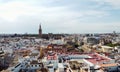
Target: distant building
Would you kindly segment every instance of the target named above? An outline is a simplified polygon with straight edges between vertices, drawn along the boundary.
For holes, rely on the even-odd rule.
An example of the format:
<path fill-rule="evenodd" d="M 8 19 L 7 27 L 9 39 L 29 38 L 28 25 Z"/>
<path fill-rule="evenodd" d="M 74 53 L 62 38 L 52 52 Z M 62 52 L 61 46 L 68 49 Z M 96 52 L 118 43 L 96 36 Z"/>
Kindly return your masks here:
<path fill-rule="evenodd" d="M 50 72 L 54 72 L 55 68 L 56 70 L 58 66 L 58 58 L 57 53 L 53 52 L 54 51 L 49 51 L 47 57 L 47 66 Z"/>
<path fill-rule="evenodd" d="M 65 36 L 62 34 L 55 34 L 51 33 L 45 34 L 42 33 L 42 28 L 40 23 L 39 28 L 39 37 L 45 39 L 61 39 L 61 38 Z"/>
<path fill-rule="evenodd" d="M 85 37 L 84 40 L 84 44 L 90 45 L 94 45 L 99 43 L 99 40 L 93 37 Z"/>

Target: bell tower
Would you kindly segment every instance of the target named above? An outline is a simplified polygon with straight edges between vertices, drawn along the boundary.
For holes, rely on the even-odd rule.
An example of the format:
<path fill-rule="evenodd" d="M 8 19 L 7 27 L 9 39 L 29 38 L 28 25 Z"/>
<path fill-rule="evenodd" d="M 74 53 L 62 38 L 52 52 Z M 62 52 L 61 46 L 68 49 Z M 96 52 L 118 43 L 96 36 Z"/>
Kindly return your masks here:
<path fill-rule="evenodd" d="M 42 31 L 41 24 L 40 22 L 39 29 L 39 36 L 41 39 L 42 35 Z"/>

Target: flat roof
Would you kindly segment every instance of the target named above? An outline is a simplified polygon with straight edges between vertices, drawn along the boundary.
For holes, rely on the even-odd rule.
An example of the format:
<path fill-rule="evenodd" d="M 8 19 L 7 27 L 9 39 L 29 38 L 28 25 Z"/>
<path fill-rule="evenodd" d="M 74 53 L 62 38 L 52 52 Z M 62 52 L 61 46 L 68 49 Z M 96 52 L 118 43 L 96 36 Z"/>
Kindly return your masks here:
<path fill-rule="evenodd" d="M 110 49 L 114 47 L 106 46 L 100 46 L 103 48 L 109 48 L 107 49 L 111 48 Z"/>
<path fill-rule="evenodd" d="M 64 67 L 63 63 L 58 63 L 58 68 L 64 68 Z"/>
<path fill-rule="evenodd" d="M 118 66 L 118 63 L 113 63 L 111 64 L 102 64 L 99 66 L 103 67 L 107 67 Z"/>
<path fill-rule="evenodd" d="M 85 63 L 86 63 L 90 66 L 94 66 L 94 64 L 84 59 L 83 59 Z"/>

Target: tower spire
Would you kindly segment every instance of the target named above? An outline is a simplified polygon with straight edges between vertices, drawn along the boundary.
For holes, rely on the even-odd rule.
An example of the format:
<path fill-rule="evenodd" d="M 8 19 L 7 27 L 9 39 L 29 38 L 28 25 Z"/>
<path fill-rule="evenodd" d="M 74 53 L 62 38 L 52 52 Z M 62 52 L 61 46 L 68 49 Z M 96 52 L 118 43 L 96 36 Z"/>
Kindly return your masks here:
<path fill-rule="evenodd" d="M 41 29 L 41 22 L 39 25 L 39 29 Z"/>
<path fill-rule="evenodd" d="M 42 33 L 41 22 L 39 25 L 39 36 L 42 37 Z"/>

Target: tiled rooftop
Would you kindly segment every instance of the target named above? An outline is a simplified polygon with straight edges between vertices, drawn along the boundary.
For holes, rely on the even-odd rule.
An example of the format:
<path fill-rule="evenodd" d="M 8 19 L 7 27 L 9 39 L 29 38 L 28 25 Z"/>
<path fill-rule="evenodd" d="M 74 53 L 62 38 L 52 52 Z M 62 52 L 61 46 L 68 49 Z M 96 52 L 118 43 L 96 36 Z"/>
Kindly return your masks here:
<path fill-rule="evenodd" d="M 101 64 L 101 63 L 110 61 L 110 59 L 102 56 L 96 53 L 97 54 L 89 54 L 89 56 L 93 57 L 91 58 L 85 59 L 87 60 L 94 64 Z"/>

